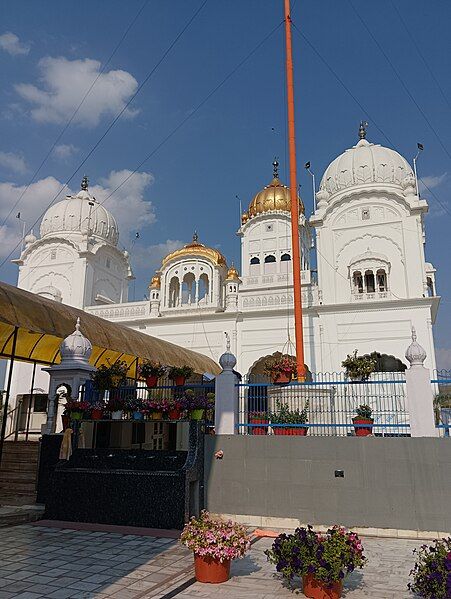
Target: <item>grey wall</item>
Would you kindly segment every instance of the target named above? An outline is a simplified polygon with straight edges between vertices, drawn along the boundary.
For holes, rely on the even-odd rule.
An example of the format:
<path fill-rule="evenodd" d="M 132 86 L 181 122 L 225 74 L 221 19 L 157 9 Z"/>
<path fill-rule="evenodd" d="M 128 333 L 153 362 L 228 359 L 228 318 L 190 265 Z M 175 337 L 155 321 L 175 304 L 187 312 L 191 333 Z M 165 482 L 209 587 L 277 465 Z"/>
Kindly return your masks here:
<path fill-rule="evenodd" d="M 324 524 L 341 524 L 347 526 L 429 531 L 451 531 L 451 439 L 440 438 L 357 438 L 218 435 L 206 436 L 205 457 L 206 508 L 216 513 L 264 516 L 300 519 L 301 523 Z M 336 478 L 333 473 L 340 469 L 345 471 L 345 478 Z M 223 449 L 223 460 L 214 459 L 214 452 Z"/>

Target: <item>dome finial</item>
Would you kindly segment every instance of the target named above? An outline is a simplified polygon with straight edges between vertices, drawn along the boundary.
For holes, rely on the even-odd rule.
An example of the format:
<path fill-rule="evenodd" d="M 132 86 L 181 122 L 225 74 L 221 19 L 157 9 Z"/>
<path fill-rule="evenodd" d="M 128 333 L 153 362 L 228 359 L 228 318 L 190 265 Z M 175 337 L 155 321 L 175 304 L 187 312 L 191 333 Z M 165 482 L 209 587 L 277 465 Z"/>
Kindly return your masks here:
<path fill-rule="evenodd" d="M 86 191 L 88 188 L 89 180 L 87 176 L 85 174 L 82 179 L 81 186 L 81 190 Z"/>
<path fill-rule="evenodd" d="M 366 129 L 368 126 L 368 122 L 364 121 L 362 121 L 360 122 L 359 131 L 359 139 L 361 140 L 366 138 Z"/>
<path fill-rule="evenodd" d="M 195 229 L 192 240 L 194 244 L 198 242 L 198 234 L 196 230 Z"/>
<path fill-rule="evenodd" d="M 272 162 L 273 168 L 273 177 L 274 179 L 278 179 L 279 177 L 278 169 L 279 165 L 278 159 L 279 158 L 275 157 L 273 163 Z"/>
<path fill-rule="evenodd" d="M 80 330 L 80 317 L 77 317 L 76 326 L 76 331 L 79 332 Z"/>

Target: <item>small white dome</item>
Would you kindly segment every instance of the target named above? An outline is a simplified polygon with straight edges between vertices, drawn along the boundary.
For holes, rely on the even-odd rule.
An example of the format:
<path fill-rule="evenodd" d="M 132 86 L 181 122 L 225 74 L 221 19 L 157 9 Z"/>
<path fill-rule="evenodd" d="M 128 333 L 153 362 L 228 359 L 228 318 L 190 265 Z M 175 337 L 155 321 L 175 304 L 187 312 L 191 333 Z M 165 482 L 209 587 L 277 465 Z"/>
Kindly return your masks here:
<path fill-rule="evenodd" d="M 82 234 L 87 234 L 89 229 L 91 235 L 102 239 L 115 246 L 118 242 L 119 234 L 117 222 L 110 212 L 91 195 L 88 190 L 88 182 L 85 176 L 82 182 L 81 190 L 76 196 L 68 196 L 63 200 L 50 207 L 46 212 L 41 222 L 40 231 L 41 237 L 51 236 L 57 233 L 70 236 L 71 233 Z"/>
<path fill-rule="evenodd" d="M 219 362 L 223 370 L 233 370 L 237 362 L 236 358 L 233 354 L 228 351 L 227 351 L 219 357 Z"/>
<path fill-rule="evenodd" d="M 24 241 L 25 247 L 27 247 L 34 243 L 37 239 L 35 235 L 33 234 L 33 230 L 31 230 L 29 234 L 24 237 Z"/>
<path fill-rule="evenodd" d="M 357 144 L 336 158 L 327 168 L 322 178 L 317 198 L 319 202 L 324 203 L 333 195 L 351 187 L 369 184 L 377 185 L 392 184 L 399 186 L 404 189 L 409 181 L 414 180 L 412 170 L 408 162 L 396 151 L 386 147 L 368 142 L 365 138 L 366 130 L 361 128 L 360 134 L 361 138 Z"/>
<path fill-rule="evenodd" d="M 418 365 L 423 365 L 424 362 L 427 356 L 426 352 L 422 346 L 417 342 L 417 338 L 416 331 L 414 327 L 412 327 L 412 342 L 406 351 L 405 355 L 406 359 L 410 362 L 411 366 Z"/>
<path fill-rule="evenodd" d="M 92 352 L 92 343 L 80 332 L 80 318 L 77 318 L 77 321 L 75 331 L 70 335 L 64 339 L 60 345 L 60 349 L 62 360 L 62 362 L 67 361 L 73 361 L 86 364 L 88 363 Z"/>

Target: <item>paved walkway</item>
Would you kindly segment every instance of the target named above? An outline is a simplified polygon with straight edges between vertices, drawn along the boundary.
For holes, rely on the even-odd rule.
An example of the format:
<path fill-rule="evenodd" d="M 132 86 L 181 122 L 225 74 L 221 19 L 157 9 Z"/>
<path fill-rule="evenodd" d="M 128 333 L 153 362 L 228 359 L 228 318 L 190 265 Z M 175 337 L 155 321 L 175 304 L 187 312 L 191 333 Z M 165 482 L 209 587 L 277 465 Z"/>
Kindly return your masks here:
<path fill-rule="evenodd" d="M 137 536 L 106 532 L 77 531 L 32 525 L 23 525 L 1 529 L 0 537 L 0 599 L 36 599 L 41 598 L 66 599 L 152 599 L 175 598 L 272 599 L 299 596 L 283 586 L 275 574 L 273 566 L 267 562 L 263 551 L 271 545 L 271 539 L 262 539 L 256 542 L 247 557 L 233 563 L 231 580 L 221 585 L 190 584 L 193 575 L 192 555 L 172 539 Z M 369 538 L 363 541 L 370 562 L 365 569 L 346 578 L 344 597 L 350 599 L 369 597 L 376 599 L 400 599 L 413 597 L 406 589 L 408 574 L 413 562 L 412 549 L 420 545 L 421 541 Z"/>

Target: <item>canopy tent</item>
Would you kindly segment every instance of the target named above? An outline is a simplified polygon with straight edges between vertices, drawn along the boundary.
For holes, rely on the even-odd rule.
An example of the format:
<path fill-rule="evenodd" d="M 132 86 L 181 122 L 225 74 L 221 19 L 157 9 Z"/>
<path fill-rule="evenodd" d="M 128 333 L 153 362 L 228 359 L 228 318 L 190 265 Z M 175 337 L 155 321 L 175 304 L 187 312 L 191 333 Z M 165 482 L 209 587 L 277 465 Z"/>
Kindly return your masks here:
<path fill-rule="evenodd" d="M 90 363 L 95 366 L 113 363 L 118 360 L 123 360 L 130 366 L 129 377 L 136 377 L 136 365 L 144 359 L 155 360 L 167 365 L 174 366 L 190 365 L 199 375 L 206 372 L 216 374 L 220 373 L 220 367 L 211 359 L 198 353 L 118 324 L 113 323 L 75 308 L 42 297 L 4 283 L 0 281 L 0 358 L 12 358 L 15 333 L 17 331 L 14 354 L 14 359 L 51 365 L 60 362 L 61 358 L 59 348 L 61 341 L 74 331 L 77 318 L 80 317 L 82 333 L 91 341 L 93 348 Z"/>

